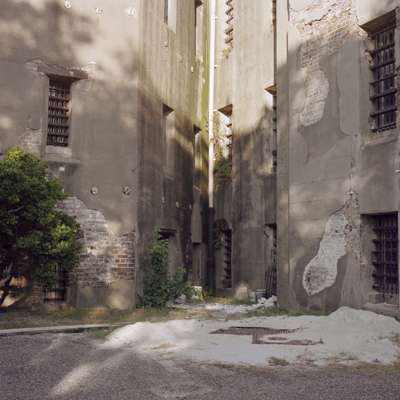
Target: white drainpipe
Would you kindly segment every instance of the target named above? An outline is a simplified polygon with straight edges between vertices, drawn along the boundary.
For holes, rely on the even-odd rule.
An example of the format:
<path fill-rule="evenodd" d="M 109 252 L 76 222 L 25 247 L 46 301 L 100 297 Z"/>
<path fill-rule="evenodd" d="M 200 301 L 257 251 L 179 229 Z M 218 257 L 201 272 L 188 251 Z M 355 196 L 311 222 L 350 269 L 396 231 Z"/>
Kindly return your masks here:
<path fill-rule="evenodd" d="M 209 158 L 208 163 L 209 163 L 208 176 L 208 188 L 209 206 L 212 210 L 214 207 L 214 105 L 215 83 L 215 58 L 216 16 L 216 0 L 210 0 L 210 45 L 209 50 L 210 54 L 209 61 L 209 95 L 208 118 Z"/>

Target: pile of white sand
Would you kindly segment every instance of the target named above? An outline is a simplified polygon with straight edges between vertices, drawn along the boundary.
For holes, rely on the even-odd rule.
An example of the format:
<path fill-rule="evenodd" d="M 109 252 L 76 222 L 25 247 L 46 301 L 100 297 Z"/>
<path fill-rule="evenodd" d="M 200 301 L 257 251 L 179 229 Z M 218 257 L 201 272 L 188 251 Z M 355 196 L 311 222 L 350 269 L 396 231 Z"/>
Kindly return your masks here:
<path fill-rule="evenodd" d="M 400 334 L 400 323 L 394 319 L 370 312 L 343 307 L 328 316 L 307 316 L 291 317 L 285 316 L 249 318 L 236 321 L 214 321 L 180 320 L 157 323 L 138 323 L 115 330 L 108 338 L 104 346 L 115 348 L 124 347 L 140 353 L 157 357 L 186 359 L 198 361 L 258 365 L 267 365 L 273 363 L 314 363 L 320 365 L 332 363 L 378 362 L 388 364 L 395 362 L 400 355 L 400 349 L 394 338 Z M 307 341 L 313 345 L 271 344 L 252 344 L 252 336 L 243 336 L 224 334 L 210 334 L 214 331 L 228 328 L 233 326 L 246 327 L 266 327 L 278 329 L 297 329 L 296 332 L 283 334 L 262 336 L 263 341 L 272 341 L 278 337 L 281 342 L 285 339 Z"/>

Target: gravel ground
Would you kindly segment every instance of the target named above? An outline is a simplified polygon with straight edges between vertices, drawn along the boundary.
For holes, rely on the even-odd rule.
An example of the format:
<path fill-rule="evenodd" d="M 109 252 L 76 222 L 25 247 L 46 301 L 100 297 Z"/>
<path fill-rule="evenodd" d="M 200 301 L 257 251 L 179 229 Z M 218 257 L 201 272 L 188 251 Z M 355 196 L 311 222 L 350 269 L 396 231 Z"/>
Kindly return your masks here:
<path fill-rule="evenodd" d="M 137 400 L 179 399 L 214 400 L 256 399 L 297 400 L 307 399 L 314 400 L 361 400 L 400 399 L 400 368 L 375 366 L 351 367 L 338 366 L 326 368 L 288 366 L 259 368 L 252 367 L 224 366 L 173 361 L 169 359 L 154 360 L 140 356 L 127 349 L 105 349 L 98 346 L 100 340 L 86 334 L 54 335 L 46 335 L 6 337 L 0 339 L 0 399 L 19 400 L 43 400 L 48 399 L 117 400 L 122 399 Z"/>

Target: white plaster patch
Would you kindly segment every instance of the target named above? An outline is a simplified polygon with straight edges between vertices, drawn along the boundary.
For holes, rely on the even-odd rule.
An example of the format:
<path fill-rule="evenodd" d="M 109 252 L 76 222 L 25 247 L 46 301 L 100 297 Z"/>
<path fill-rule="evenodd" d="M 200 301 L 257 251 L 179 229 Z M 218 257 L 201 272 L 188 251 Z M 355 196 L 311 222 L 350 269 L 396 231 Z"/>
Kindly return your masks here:
<path fill-rule="evenodd" d="M 305 83 L 306 93 L 306 101 L 304 107 L 300 116 L 300 120 L 303 126 L 310 126 L 322 119 L 324 113 L 325 101 L 329 93 L 329 82 L 324 73 L 321 69 L 315 67 L 311 68 L 306 68 L 306 79 Z"/>
<path fill-rule="evenodd" d="M 321 8 L 320 0 L 290 0 L 290 20 L 298 22 L 299 21 L 309 23 L 312 21 L 321 19 L 329 12 L 329 8 L 325 5 Z M 330 0 L 326 0 L 324 1 L 330 3 Z"/>
<path fill-rule="evenodd" d="M 332 286 L 335 282 L 337 277 L 337 265 L 340 258 L 346 254 L 346 235 L 345 230 L 348 223 L 344 208 L 333 214 L 328 220 L 323 237 L 321 241 L 317 255 L 311 260 L 304 270 L 303 279 L 303 286 L 309 296 L 319 293 L 325 289 Z"/>
<path fill-rule="evenodd" d="M 324 0 L 323 2 L 320 0 L 290 0 L 290 21 L 295 22 L 311 23 L 314 21 L 318 21 L 324 18 L 328 14 L 352 6 L 352 2 L 348 0 Z"/>
<path fill-rule="evenodd" d="M 311 126 L 323 118 L 325 104 L 330 88 L 328 80 L 321 68 L 321 60 L 331 56 L 339 51 L 343 44 L 351 38 L 362 36 L 361 30 L 357 24 L 354 7 L 352 0 L 326 0 L 322 1 L 316 0 L 290 0 L 290 22 L 297 30 L 300 36 L 301 43 L 299 47 L 299 65 L 305 76 L 305 92 L 306 101 L 300 116 L 300 121 L 303 126 Z"/>

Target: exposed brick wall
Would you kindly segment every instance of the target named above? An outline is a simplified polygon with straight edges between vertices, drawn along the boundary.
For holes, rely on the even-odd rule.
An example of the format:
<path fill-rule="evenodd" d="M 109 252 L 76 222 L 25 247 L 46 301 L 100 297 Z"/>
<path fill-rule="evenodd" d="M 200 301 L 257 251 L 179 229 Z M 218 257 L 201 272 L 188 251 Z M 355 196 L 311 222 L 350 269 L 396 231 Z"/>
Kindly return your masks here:
<path fill-rule="evenodd" d="M 109 229 L 104 216 L 100 211 L 88 209 L 83 202 L 75 197 L 68 197 L 59 207 L 69 215 L 75 217 L 80 224 L 83 234 L 83 247 L 79 265 L 70 274 L 70 284 L 79 283 L 80 287 L 90 286 L 92 287 L 108 285 L 119 280 L 135 280 L 134 232 L 118 236 L 113 234 Z"/>
<path fill-rule="evenodd" d="M 363 37 L 366 33 L 358 26 L 353 0 L 329 0 L 319 1 L 309 0 L 307 4 L 296 8 L 297 1 L 291 0 L 290 21 L 296 28 L 301 38 L 301 45 L 299 49 L 299 66 L 304 70 L 306 97 L 306 102 L 300 117 L 301 125 L 308 126 L 314 124 L 322 118 L 324 111 L 325 101 L 328 96 L 330 88 L 329 81 L 322 70 L 320 63 L 322 59 L 336 53 L 347 40 L 354 37 Z"/>

